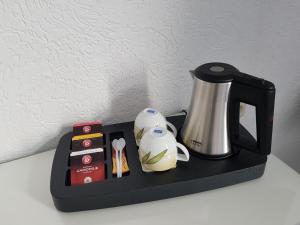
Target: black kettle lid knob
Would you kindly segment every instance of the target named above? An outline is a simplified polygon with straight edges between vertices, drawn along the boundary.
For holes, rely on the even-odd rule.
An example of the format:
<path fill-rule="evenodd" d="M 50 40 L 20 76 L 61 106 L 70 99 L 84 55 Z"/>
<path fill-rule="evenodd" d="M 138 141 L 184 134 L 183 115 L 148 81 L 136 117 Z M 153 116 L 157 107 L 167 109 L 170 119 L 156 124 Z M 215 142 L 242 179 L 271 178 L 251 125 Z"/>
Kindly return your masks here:
<path fill-rule="evenodd" d="M 230 82 L 234 79 L 234 74 L 239 71 L 238 69 L 233 66 L 229 64 L 218 62 L 214 62 L 210 63 L 207 63 L 200 66 L 194 70 L 194 74 L 196 78 L 203 80 L 207 82 L 216 83 L 223 83 Z"/>

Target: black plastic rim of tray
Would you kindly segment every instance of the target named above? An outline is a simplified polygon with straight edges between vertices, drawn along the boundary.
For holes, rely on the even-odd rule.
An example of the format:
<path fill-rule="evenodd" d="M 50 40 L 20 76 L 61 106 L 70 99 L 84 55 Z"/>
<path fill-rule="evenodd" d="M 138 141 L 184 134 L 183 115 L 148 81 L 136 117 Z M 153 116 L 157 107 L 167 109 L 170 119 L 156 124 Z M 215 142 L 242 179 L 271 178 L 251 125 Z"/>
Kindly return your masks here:
<path fill-rule="evenodd" d="M 219 188 L 251 180 L 262 176 L 264 172 L 267 156 L 254 153 L 243 149 L 237 154 L 231 157 L 220 160 L 211 160 L 201 158 L 191 155 L 189 163 L 185 163 L 179 162 L 176 169 L 158 173 L 145 173 L 141 170 L 141 166 L 138 157 L 138 152 L 133 133 L 133 122 L 122 123 L 104 126 L 103 130 L 106 139 L 104 147 L 106 152 L 106 164 L 107 176 L 105 181 L 83 185 L 71 186 L 66 184 L 67 175 L 69 168 L 68 164 L 72 134 L 71 132 L 64 135 L 59 142 L 53 161 L 50 185 L 50 189 L 55 206 L 58 210 L 69 212 L 96 209 L 120 206 L 145 202 L 175 197 Z M 111 163 L 110 133 L 123 132 L 126 142 L 127 158 L 130 170 L 129 175 L 119 179 L 113 177 L 110 172 L 112 168 Z M 180 129 L 184 121 L 185 115 L 166 118 L 178 128 Z M 249 132 L 242 128 L 241 132 L 253 139 Z"/>

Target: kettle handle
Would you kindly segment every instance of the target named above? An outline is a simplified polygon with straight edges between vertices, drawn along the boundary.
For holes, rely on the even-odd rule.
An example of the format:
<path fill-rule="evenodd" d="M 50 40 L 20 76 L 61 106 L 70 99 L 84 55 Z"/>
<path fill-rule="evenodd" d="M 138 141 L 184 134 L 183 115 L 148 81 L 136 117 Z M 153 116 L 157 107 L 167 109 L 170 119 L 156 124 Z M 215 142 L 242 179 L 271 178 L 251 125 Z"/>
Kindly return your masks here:
<path fill-rule="evenodd" d="M 275 97 L 275 87 L 273 83 L 241 72 L 235 72 L 233 80 L 231 87 L 229 103 L 229 127 L 231 142 L 237 146 L 242 147 L 248 150 L 261 154 L 266 155 L 270 154 L 271 150 L 272 135 L 273 123 L 274 105 Z M 246 137 L 240 134 L 239 112 L 240 108 L 240 102 L 246 103 L 252 105 L 256 107 L 256 117 L 257 141 L 253 143 Z"/>

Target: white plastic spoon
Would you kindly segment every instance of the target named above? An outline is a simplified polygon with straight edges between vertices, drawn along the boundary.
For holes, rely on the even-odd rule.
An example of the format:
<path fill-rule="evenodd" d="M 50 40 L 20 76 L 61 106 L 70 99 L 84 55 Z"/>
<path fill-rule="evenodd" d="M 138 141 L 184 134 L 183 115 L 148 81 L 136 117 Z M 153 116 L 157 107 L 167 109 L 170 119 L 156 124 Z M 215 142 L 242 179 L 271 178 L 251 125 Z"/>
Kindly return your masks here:
<path fill-rule="evenodd" d="M 120 167 L 119 169 L 120 164 L 119 162 L 119 158 L 118 153 L 119 155 L 118 146 L 118 140 L 116 139 L 115 138 L 112 142 L 113 149 L 115 150 L 116 157 L 116 161 L 117 177 L 119 177 L 119 173 Z"/>
<path fill-rule="evenodd" d="M 122 152 L 126 144 L 125 140 L 124 138 L 120 138 L 117 143 L 119 155 L 120 159 L 119 157 L 119 165 L 120 171 L 117 171 L 120 173 L 116 175 L 119 177 L 122 177 L 122 168 L 123 170 L 122 165 Z"/>

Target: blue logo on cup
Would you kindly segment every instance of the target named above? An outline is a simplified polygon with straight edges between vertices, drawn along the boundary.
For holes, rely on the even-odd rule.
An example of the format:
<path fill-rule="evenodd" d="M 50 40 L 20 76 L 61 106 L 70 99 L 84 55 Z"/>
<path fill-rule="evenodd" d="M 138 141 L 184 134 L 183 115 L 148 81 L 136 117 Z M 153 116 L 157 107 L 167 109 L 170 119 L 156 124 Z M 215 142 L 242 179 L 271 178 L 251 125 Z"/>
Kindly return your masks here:
<path fill-rule="evenodd" d="M 147 112 L 152 114 L 156 114 L 158 112 L 154 109 L 148 109 Z"/>
<path fill-rule="evenodd" d="M 161 127 L 155 127 L 157 128 L 153 128 L 152 131 L 152 135 L 156 137 L 161 137 L 165 135 L 166 133 L 166 129 L 165 129 Z"/>
<path fill-rule="evenodd" d="M 162 129 L 154 129 L 154 133 L 160 134 L 164 132 L 163 131 Z"/>

